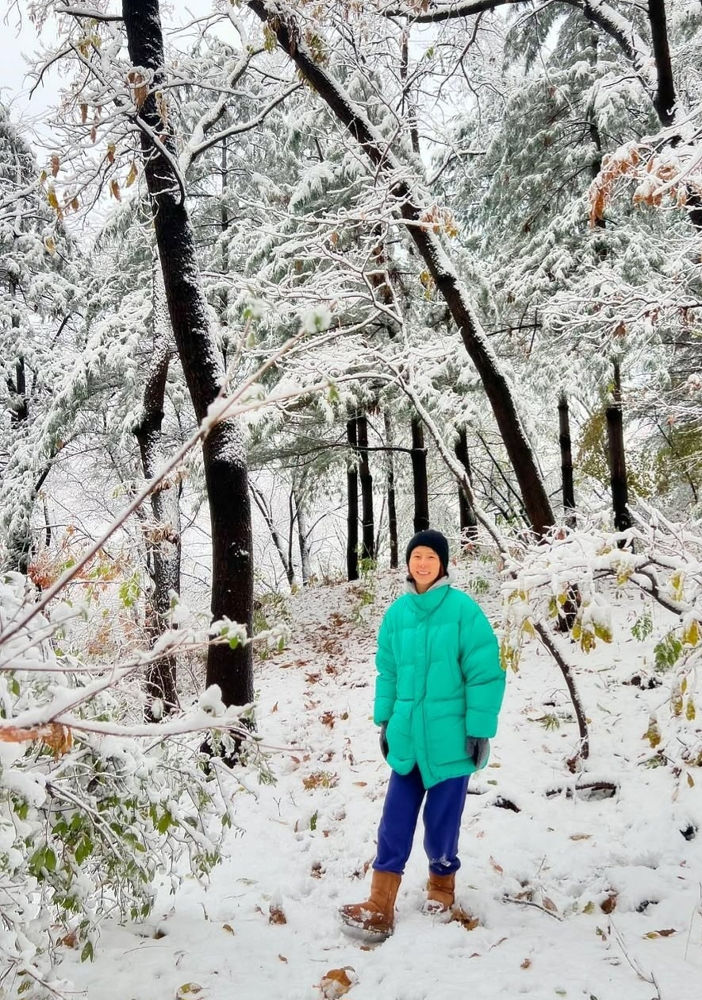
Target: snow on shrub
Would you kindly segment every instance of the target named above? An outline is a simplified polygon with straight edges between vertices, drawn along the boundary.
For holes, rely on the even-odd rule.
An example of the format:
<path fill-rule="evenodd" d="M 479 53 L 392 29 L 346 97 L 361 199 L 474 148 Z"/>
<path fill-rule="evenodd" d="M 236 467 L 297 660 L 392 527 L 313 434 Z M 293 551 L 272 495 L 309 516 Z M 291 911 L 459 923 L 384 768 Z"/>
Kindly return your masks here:
<path fill-rule="evenodd" d="M 696 694 L 702 662 L 702 538 L 687 524 L 674 524 L 655 511 L 649 511 L 647 520 L 638 518 L 634 527 L 623 533 L 614 533 L 592 524 L 575 531 L 556 530 L 551 538 L 534 545 L 511 549 L 505 565 L 504 612 L 501 648 L 503 667 L 517 670 L 523 644 L 537 635 L 555 649 L 555 640 L 544 632 L 544 621 L 550 618 L 565 625 L 573 644 L 587 655 L 600 642 L 613 642 L 611 603 L 612 589 L 632 588 L 651 600 L 629 631 L 635 640 L 650 643 L 654 674 L 650 683 L 668 690 L 664 702 L 669 711 L 651 717 L 644 735 L 656 753 L 656 764 L 668 764 L 694 784 L 690 767 L 702 767 L 702 730 L 697 719 Z M 650 608 L 654 603 L 664 610 L 655 623 Z M 573 655 L 561 645 L 563 656 Z"/>
<path fill-rule="evenodd" d="M 185 734 L 169 735 L 169 726 L 150 729 L 151 735 L 128 739 L 108 733 L 125 727 L 124 707 L 118 691 L 108 686 L 84 702 L 82 690 L 96 685 L 94 671 L 82 672 L 52 650 L 50 639 L 56 624 L 41 616 L 4 643 L 2 637 L 24 609 L 24 578 L 12 573 L 0 581 L 0 931 L 0 997 L 42 997 L 57 988 L 55 969 L 58 946 L 78 947 L 83 960 L 92 958 L 101 922 L 108 916 L 142 921 L 152 910 L 157 883 L 165 877 L 174 892 L 186 872 L 204 878 L 217 865 L 224 828 L 232 823 L 215 779 L 202 768 L 202 759 Z M 208 703 L 193 710 L 212 721 L 214 696 L 211 692 Z M 64 724 L 70 710 L 73 725 Z"/>

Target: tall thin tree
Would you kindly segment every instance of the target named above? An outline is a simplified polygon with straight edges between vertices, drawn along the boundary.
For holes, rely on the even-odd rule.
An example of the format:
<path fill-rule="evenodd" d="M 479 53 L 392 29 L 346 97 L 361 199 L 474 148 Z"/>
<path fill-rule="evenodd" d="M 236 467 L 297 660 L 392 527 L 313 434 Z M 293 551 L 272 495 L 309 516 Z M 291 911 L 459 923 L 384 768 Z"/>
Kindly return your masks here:
<path fill-rule="evenodd" d="M 135 103 L 132 118 L 140 133 L 146 180 L 152 204 L 155 233 L 162 267 L 164 286 L 174 337 L 197 419 L 202 421 L 223 387 L 224 375 L 223 363 L 210 323 L 197 263 L 193 233 L 185 201 L 185 187 L 176 162 L 176 141 L 164 103 L 168 91 L 159 0 L 123 0 L 122 11 L 132 69 L 130 73 Z M 252 627 L 253 577 L 251 518 L 246 458 L 241 427 L 231 419 L 216 423 L 203 441 L 203 457 L 212 533 L 212 615 L 215 620 L 226 618 L 244 625 L 249 635 Z M 207 666 L 207 684 L 219 684 L 225 704 L 243 705 L 253 700 L 252 661 L 250 643 L 231 647 L 229 643 L 210 645 Z"/>

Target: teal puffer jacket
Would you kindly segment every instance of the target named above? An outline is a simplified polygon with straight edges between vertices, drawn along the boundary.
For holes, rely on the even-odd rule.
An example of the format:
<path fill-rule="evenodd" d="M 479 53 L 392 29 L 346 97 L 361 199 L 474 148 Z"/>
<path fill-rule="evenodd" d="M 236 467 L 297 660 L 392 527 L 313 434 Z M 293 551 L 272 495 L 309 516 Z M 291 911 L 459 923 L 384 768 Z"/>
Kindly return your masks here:
<path fill-rule="evenodd" d="M 377 670 L 374 717 L 377 726 L 387 722 L 388 763 L 398 774 L 407 774 L 418 764 L 426 789 L 448 778 L 468 775 L 477 769 L 465 751 L 466 735 L 491 738 L 495 735 L 505 684 L 505 671 L 501 668 L 497 639 L 484 613 L 469 596 L 455 589 L 446 581 L 445 585 L 435 586 L 423 594 L 408 593 L 397 599 L 386 612 L 379 631 L 376 661 Z"/>

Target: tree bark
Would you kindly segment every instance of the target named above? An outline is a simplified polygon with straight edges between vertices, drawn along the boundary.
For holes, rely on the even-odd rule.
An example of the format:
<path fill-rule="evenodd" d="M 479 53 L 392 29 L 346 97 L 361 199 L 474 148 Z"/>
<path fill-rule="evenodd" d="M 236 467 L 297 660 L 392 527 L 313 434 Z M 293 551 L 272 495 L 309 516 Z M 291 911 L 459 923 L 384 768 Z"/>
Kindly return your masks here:
<path fill-rule="evenodd" d="M 459 484 L 458 494 L 459 504 L 459 516 L 461 544 L 466 546 L 478 538 L 478 522 L 471 503 L 460 481 Z M 466 472 L 467 480 L 472 483 L 472 479 L 467 440 L 467 432 L 465 426 L 459 429 L 454 449 L 457 458 L 461 463 Z"/>
<path fill-rule="evenodd" d="M 292 489 L 295 507 L 298 544 L 300 553 L 301 574 L 303 587 L 308 587 L 312 576 L 309 543 L 309 530 L 307 520 L 307 514 L 304 501 L 304 484 L 305 472 L 298 481 L 294 481 Z"/>
<path fill-rule="evenodd" d="M 565 392 L 562 392 L 559 399 L 558 409 L 559 413 L 559 441 L 561 456 L 562 482 L 562 493 L 565 519 L 565 523 L 571 528 L 575 528 L 577 524 L 575 509 L 574 484 L 568 401 Z"/>
<path fill-rule="evenodd" d="M 159 0 L 123 0 L 122 10 L 132 69 L 130 74 L 136 111 L 133 117 L 140 131 L 146 179 L 152 202 L 153 217 L 171 325 L 197 419 L 201 422 L 220 391 L 224 376 L 222 360 L 207 318 L 207 307 L 198 270 L 192 228 L 184 200 L 183 182 L 177 169 L 174 138 L 168 121 L 161 117 L 166 81 Z M 244 625 L 250 636 L 252 627 L 253 571 L 250 505 L 247 467 L 241 426 L 231 418 L 215 425 L 203 442 L 203 458 L 212 532 L 212 615 L 215 620 L 226 618 Z M 225 643 L 211 645 L 208 652 L 207 685 L 218 684 L 226 705 L 243 705 L 253 701 L 252 655 L 249 642 L 234 649 Z M 148 95 L 143 99 L 143 84 L 149 83 Z"/>
<path fill-rule="evenodd" d="M 517 411 L 512 390 L 480 324 L 466 292 L 427 218 L 427 208 L 405 178 L 407 171 L 361 109 L 357 107 L 336 80 L 311 57 L 305 44 L 300 44 L 300 33 L 293 16 L 280 13 L 270 16 L 268 5 L 262 0 L 249 0 L 248 7 L 275 32 L 281 46 L 294 62 L 302 74 L 361 146 L 377 170 L 390 179 L 390 193 L 398 213 L 407 223 L 407 230 L 435 283 L 437 290 L 444 298 L 483 384 L 516 476 L 532 528 L 537 535 L 542 535 L 554 522 L 553 512 L 531 447 Z"/>
<path fill-rule="evenodd" d="M 676 96 L 668 38 L 665 5 L 665 0 L 648 0 L 648 14 L 651 30 L 653 51 L 655 63 L 657 84 L 653 103 L 661 123 L 665 126 L 671 125 L 675 117 Z"/>
<path fill-rule="evenodd" d="M 347 461 L 347 490 L 348 502 L 347 525 L 347 577 L 349 581 L 358 579 L 358 518 L 359 514 L 358 503 L 357 441 L 357 425 L 355 415 L 351 415 L 347 422 L 347 438 L 350 449 Z"/>
<path fill-rule="evenodd" d="M 360 555 L 364 561 L 372 561 L 375 557 L 375 535 L 373 497 L 373 483 L 368 454 L 368 434 L 367 417 L 365 413 L 359 413 L 356 418 L 359 461 L 358 469 L 361 491 L 362 550 Z"/>
<path fill-rule="evenodd" d="M 387 493 L 390 558 L 390 568 L 395 570 L 398 566 L 398 541 L 395 484 L 394 457 L 392 449 L 393 441 L 393 428 L 389 411 L 384 409 L 384 420 L 386 443 L 388 450 L 386 455 L 387 469 Z"/>
<path fill-rule="evenodd" d="M 144 526 L 152 591 L 147 597 L 146 627 L 151 648 L 169 626 L 171 592 L 180 593 L 181 536 L 178 487 L 167 480 L 150 494 L 153 521 Z M 146 481 L 154 477 L 161 462 L 161 431 L 164 412 L 165 389 L 172 348 L 167 323 L 165 298 L 162 281 L 156 270 L 160 264 L 155 260 L 153 283 L 153 320 L 154 342 L 152 356 L 143 395 L 143 406 L 140 422 L 133 428 L 140 450 L 143 474 Z M 148 666 L 146 680 L 147 701 L 144 712 L 146 722 L 157 721 L 178 707 L 176 680 L 176 656 L 164 655 Z"/>
<path fill-rule="evenodd" d="M 608 440 L 608 456 L 610 471 L 611 487 L 615 527 L 617 531 L 624 531 L 631 527 L 632 521 L 628 506 L 628 491 L 623 432 L 623 421 L 621 401 L 616 398 L 613 404 L 607 407 L 606 413 Z"/>
<path fill-rule="evenodd" d="M 265 521 L 276 549 L 280 558 L 288 583 L 292 587 L 294 583 L 294 568 L 290 552 L 286 550 L 282 538 L 275 525 L 271 509 L 260 490 L 250 481 L 251 492 L 257 507 Z"/>
<path fill-rule="evenodd" d="M 414 514 L 413 524 L 415 533 L 429 528 L 430 522 L 429 516 L 428 483 L 426 459 L 426 451 L 422 423 L 419 417 L 414 415 L 411 421 L 412 451 L 411 458 L 413 478 Z"/>

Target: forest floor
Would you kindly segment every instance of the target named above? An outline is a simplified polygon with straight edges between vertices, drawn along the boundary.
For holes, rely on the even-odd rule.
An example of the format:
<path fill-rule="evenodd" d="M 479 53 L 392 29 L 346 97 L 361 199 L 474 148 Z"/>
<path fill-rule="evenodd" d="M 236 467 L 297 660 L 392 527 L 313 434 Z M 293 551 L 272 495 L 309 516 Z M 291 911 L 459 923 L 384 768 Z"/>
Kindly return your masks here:
<path fill-rule="evenodd" d="M 394 936 L 378 946 L 363 945 L 343 934 L 335 912 L 341 903 L 365 900 L 388 769 L 379 753 L 372 713 L 375 632 L 382 612 L 403 587 L 401 574 L 382 574 L 372 584 L 320 586 L 288 599 L 293 628 L 288 648 L 257 665 L 258 719 L 264 742 L 274 748 L 270 762 L 277 781 L 243 790 L 232 776 L 239 831 L 231 831 L 226 857 L 206 887 L 189 878 L 174 897 L 165 888 L 147 925 L 104 924 L 95 962 L 80 964 L 76 953 L 66 952 L 61 971 L 88 1000 L 311 1000 L 342 995 L 325 977 L 332 970 L 346 970 L 350 1000 L 490 1000 L 516 996 L 602 1000 L 700 1000 L 702 987 L 702 778 L 646 766 L 654 753 L 644 736 L 651 712 L 668 712 L 668 684 L 647 691 L 626 682 L 651 659 L 651 646 L 633 639 L 630 628 L 643 609 L 640 600 L 613 594 L 615 638 L 586 656 L 573 646 L 578 683 L 591 725 L 592 752 L 585 773 L 572 776 L 564 763 L 577 746 L 577 731 L 560 673 L 535 640 L 527 646 L 519 673 L 511 674 L 490 766 L 472 780 L 462 827 L 457 919 L 447 923 L 421 914 L 426 868 L 419 825 L 413 854 L 400 890 Z M 499 614 L 498 584 L 483 579 L 490 569 L 477 561 L 452 572 L 459 585 L 475 594 L 493 621 Z M 600 781 L 616 784 L 616 795 L 601 799 L 582 786 Z"/>

